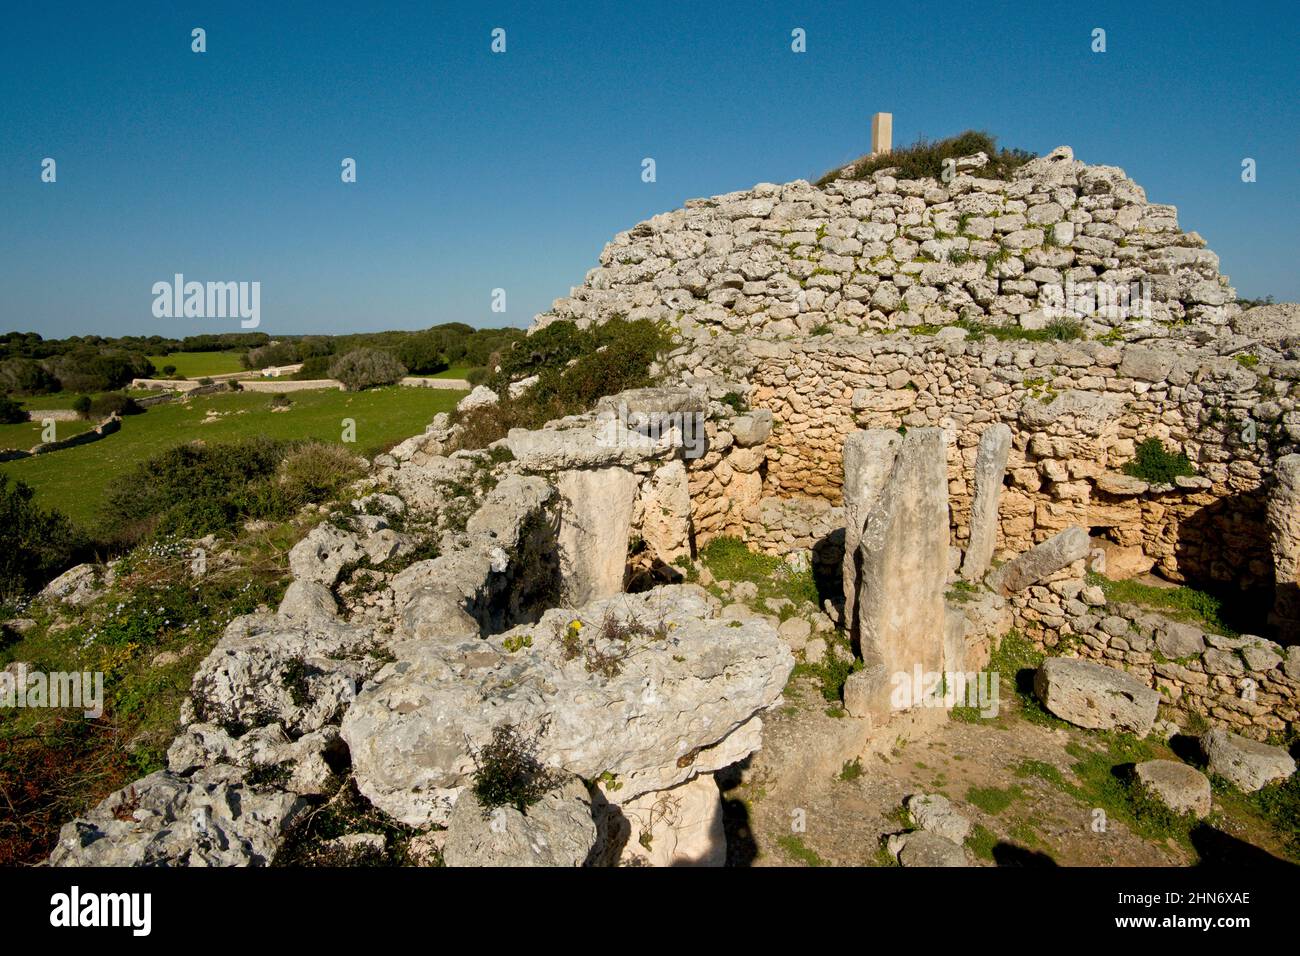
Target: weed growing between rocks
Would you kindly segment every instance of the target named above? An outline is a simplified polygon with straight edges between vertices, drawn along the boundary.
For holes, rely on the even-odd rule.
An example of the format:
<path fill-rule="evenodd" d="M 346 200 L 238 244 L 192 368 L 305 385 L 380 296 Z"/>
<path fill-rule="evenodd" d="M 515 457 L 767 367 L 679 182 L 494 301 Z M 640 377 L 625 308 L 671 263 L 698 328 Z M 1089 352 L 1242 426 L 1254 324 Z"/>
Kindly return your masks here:
<path fill-rule="evenodd" d="M 553 773 L 537 759 L 537 738 L 525 736 L 514 724 L 506 723 L 494 728 L 492 740 L 472 755 L 476 767 L 471 788 L 486 818 L 496 807 L 511 806 L 523 814 L 557 784 Z"/>
<path fill-rule="evenodd" d="M 415 830 L 392 819 L 377 809 L 357 790 L 350 773 L 322 803 L 304 812 L 286 833 L 285 840 L 274 861 L 274 866 L 409 866 L 413 863 L 406 848 Z M 352 842 L 342 838 L 363 834 L 372 839 Z M 383 840 L 382 848 L 376 844 L 375 836 Z"/>

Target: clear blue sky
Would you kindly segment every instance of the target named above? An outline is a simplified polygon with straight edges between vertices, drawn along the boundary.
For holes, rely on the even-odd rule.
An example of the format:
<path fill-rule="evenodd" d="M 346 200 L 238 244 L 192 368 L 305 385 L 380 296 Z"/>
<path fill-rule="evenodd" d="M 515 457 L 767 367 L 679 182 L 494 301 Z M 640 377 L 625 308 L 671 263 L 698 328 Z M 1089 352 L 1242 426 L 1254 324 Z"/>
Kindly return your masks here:
<path fill-rule="evenodd" d="M 985 127 L 1005 144 L 1043 152 L 1065 142 L 1085 161 L 1123 166 L 1157 201 L 1177 204 L 1183 226 L 1204 234 L 1241 294 L 1300 300 L 1300 71 L 1295 3 L 840 3 L 569 3 L 49 3 L 9 5 L 0 21 L 0 330 L 35 330 L 49 337 L 80 333 L 177 335 L 237 329 L 234 321 L 154 319 L 150 287 L 178 272 L 197 280 L 260 280 L 263 330 L 284 333 L 417 328 L 444 321 L 523 325 L 582 279 L 612 234 L 689 198 L 817 175 L 868 150 L 871 113 L 893 111 L 896 144 Z M 342 157 L 358 160 L 358 183 L 340 182 Z M 1242 157 L 1258 161 L 1258 183 L 1240 182 Z M 207 29 L 208 53 L 191 53 L 190 30 Z M 57 159 L 58 183 L 40 183 L 40 162 Z M 507 53 L 490 53 L 490 30 L 507 30 Z M 508 290 L 505 317 L 489 311 L 495 287 Z M 1107 53 L 1090 52 L 1092 28 L 1107 29 Z M 806 29 L 808 52 L 791 53 L 790 31 Z M 641 159 L 656 159 L 658 182 L 641 182 Z"/>

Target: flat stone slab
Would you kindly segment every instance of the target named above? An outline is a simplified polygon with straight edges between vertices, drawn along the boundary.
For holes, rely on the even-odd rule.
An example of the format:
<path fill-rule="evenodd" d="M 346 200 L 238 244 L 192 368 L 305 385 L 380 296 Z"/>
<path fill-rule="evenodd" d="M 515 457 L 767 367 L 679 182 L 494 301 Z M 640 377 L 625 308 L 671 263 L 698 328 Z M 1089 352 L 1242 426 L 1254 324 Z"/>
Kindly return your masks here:
<path fill-rule="evenodd" d="M 1047 659 L 1035 675 L 1034 686 L 1035 693 L 1048 711 L 1071 724 L 1091 729 L 1126 730 L 1144 737 L 1150 732 L 1156 716 L 1160 695 L 1127 673 L 1102 665 L 1076 659 L 1056 657 Z"/>
<path fill-rule="evenodd" d="M 1208 815 L 1211 809 L 1211 787 L 1208 777 L 1194 768 L 1176 761 L 1164 760 L 1153 760 L 1138 764 L 1135 768 L 1135 776 L 1140 786 L 1176 813 L 1191 814 L 1199 820 Z"/>
<path fill-rule="evenodd" d="M 1005 595 L 1021 591 L 1079 560 L 1087 557 L 1091 549 L 1091 543 L 1087 530 L 1080 526 L 1072 526 L 1059 533 L 997 568 L 990 576 L 990 583 L 994 589 Z"/>
<path fill-rule="evenodd" d="M 1270 783 L 1288 778 L 1296 769 L 1296 762 L 1285 749 L 1251 740 L 1221 729 L 1214 729 L 1201 738 L 1200 744 L 1210 772 L 1223 777 L 1245 792 L 1255 792 Z"/>

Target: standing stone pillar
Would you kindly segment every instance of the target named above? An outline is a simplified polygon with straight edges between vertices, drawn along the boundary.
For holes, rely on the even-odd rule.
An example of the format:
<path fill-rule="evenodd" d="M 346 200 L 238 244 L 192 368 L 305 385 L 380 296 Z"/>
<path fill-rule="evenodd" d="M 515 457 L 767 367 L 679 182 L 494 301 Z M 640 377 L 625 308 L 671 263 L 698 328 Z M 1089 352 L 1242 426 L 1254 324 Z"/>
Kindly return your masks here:
<path fill-rule="evenodd" d="M 970 583 L 978 582 L 988 570 L 996 543 L 999 515 L 999 506 L 1012 437 L 1010 428 L 1005 423 L 997 423 L 985 429 L 979 440 L 975 464 L 974 493 L 970 523 L 970 537 L 961 568 L 962 578 Z"/>
<path fill-rule="evenodd" d="M 845 686 L 845 705 L 850 714 L 884 723 L 895 708 L 893 692 L 904 680 L 910 689 L 915 673 L 937 673 L 943 669 L 945 634 L 945 591 L 948 571 L 949 521 L 946 434 L 939 428 L 910 429 L 903 437 L 887 431 L 869 431 L 856 451 L 875 451 L 879 456 L 858 473 L 866 477 L 858 487 L 866 492 L 855 505 L 863 519 L 858 545 L 857 586 L 854 603 L 863 669 L 851 675 Z M 906 707 L 920 702 L 909 698 Z"/>
<path fill-rule="evenodd" d="M 902 436 L 895 431 L 867 430 L 855 432 L 845 440 L 843 448 L 843 505 L 845 513 L 845 535 L 842 577 L 845 599 L 844 620 L 845 628 L 856 648 L 858 637 L 856 610 L 856 595 L 860 586 L 861 570 L 860 541 L 870 507 L 878 498 L 891 469 Z"/>
<path fill-rule="evenodd" d="M 639 479 L 631 470 L 620 466 L 595 469 L 577 469 L 560 473 L 555 482 L 561 497 L 562 505 L 557 541 L 560 555 L 562 577 L 566 598 L 576 606 L 622 592 L 626 568 L 633 507 Z"/>
<path fill-rule="evenodd" d="M 1275 469 L 1275 484 L 1269 498 L 1267 512 L 1274 569 L 1275 589 L 1275 600 L 1270 622 L 1280 630 L 1278 636 L 1284 641 L 1300 637 L 1300 454 L 1291 454 L 1279 459 Z"/>

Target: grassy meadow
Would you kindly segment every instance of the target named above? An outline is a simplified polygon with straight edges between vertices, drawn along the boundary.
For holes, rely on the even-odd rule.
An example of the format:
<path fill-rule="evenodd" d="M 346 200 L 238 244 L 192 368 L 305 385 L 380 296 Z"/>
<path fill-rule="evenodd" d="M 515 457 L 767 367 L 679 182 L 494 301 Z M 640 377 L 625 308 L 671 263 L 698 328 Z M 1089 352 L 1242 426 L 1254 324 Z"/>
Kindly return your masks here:
<path fill-rule="evenodd" d="M 175 365 L 178 375 L 192 379 L 244 371 L 241 361 L 242 352 L 236 351 L 211 351 L 209 352 L 178 352 L 163 356 L 153 355 L 148 358 L 158 371 L 159 377 L 164 377 L 163 368 L 168 365 Z"/>
<path fill-rule="evenodd" d="M 271 395 L 264 393 L 222 393 L 154 407 L 143 414 L 126 417 L 121 431 L 98 442 L 29 459 L 0 463 L 1 471 L 34 487 L 39 504 L 62 511 L 81 524 L 92 524 L 107 489 L 139 463 L 173 446 L 196 440 L 227 441 L 258 436 L 282 439 L 312 439 L 340 443 L 344 418 L 355 420 L 355 448 L 359 454 L 371 455 L 422 431 L 436 413 L 452 409 L 464 392 L 395 386 L 352 393 L 328 389 L 291 393 L 292 406 L 286 411 L 270 411 Z M 61 431 L 78 423 L 58 423 Z"/>

